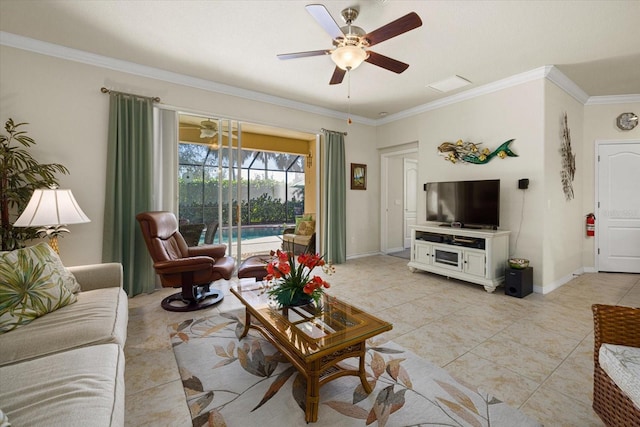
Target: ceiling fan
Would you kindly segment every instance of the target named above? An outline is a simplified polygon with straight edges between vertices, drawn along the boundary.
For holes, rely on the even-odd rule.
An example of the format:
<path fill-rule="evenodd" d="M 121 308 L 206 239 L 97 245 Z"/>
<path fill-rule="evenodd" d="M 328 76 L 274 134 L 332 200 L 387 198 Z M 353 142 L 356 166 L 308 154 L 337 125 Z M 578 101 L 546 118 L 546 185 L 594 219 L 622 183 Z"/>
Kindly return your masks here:
<path fill-rule="evenodd" d="M 212 139 L 217 137 L 219 133 L 218 126 L 217 122 L 208 118 L 205 120 L 201 121 L 199 125 L 192 124 L 188 123 L 181 123 L 181 128 L 186 129 L 196 129 L 200 130 L 199 138 L 204 139 L 208 138 Z M 223 132 L 221 132 L 223 137 L 227 137 L 228 133 L 226 130 L 227 126 L 223 126 Z M 235 129 L 232 133 L 232 138 L 237 140 L 237 134 L 236 136 Z"/>
<path fill-rule="evenodd" d="M 352 25 L 359 13 L 358 9 L 349 7 L 341 11 L 341 16 L 347 25 L 340 28 L 324 6 L 320 4 L 311 4 L 306 6 L 307 10 L 318 23 L 333 39 L 334 49 L 319 50 L 276 55 L 280 59 L 285 60 L 313 56 L 330 55 L 336 66 L 329 85 L 340 84 L 343 80 L 346 72 L 356 68 L 364 61 L 399 74 L 408 69 L 410 65 L 369 50 L 369 47 L 404 33 L 421 26 L 422 22 L 419 16 L 414 11 L 367 34 L 362 28 Z"/>

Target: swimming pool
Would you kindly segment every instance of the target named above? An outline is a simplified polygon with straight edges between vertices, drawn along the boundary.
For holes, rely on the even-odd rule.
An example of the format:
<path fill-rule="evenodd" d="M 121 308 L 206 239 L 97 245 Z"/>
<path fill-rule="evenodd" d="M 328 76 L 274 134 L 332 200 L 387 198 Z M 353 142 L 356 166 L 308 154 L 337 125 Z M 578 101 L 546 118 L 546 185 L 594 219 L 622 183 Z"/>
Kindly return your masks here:
<path fill-rule="evenodd" d="M 266 237 L 277 236 L 281 236 L 284 228 L 282 225 L 256 225 L 252 226 L 242 226 L 242 241 Z M 215 237 L 214 242 L 218 242 L 219 233 L 222 231 L 222 238 L 226 241 L 228 238 L 228 229 L 226 228 L 219 228 Z M 232 230 L 232 239 L 234 243 L 237 241 L 237 229 L 235 226 Z M 204 243 L 202 236 L 200 244 Z"/>

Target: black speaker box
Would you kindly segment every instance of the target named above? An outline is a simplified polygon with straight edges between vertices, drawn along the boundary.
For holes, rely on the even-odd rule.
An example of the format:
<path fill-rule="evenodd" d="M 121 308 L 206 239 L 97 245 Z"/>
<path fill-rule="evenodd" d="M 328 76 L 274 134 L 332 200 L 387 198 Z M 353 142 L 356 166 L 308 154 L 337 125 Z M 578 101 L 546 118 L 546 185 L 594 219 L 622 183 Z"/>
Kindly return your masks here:
<path fill-rule="evenodd" d="M 522 298 L 532 293 L 533 289 L 533 267 L 528 267 L 524 269 L 519 269 L 507 268 L 505 271 L 505 285 L 504 283 L 505 294 L 513 297 Z"/>

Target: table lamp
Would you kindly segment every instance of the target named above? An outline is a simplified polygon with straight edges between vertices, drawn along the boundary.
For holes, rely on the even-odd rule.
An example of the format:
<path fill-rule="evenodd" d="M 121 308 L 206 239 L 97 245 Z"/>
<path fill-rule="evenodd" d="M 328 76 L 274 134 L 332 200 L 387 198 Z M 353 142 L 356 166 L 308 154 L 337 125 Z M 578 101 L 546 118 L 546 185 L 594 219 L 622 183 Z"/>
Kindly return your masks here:
<path fill-rule="evenodd" d="M 58 236 L 63 232 L 70 232 L 64 225 L 90 222 L 90 220 L 81 209 L 75 199 L 71 191 L 67 189 L 60 189 L 55 187 L 48 189 L 35 189 L 25 209 L 13 225 L 15 227 L 43 227 L 36 231 L 41 238 L 45 235 L 49 237 L 49 245 L 59 254 L 58 243 Z"/>

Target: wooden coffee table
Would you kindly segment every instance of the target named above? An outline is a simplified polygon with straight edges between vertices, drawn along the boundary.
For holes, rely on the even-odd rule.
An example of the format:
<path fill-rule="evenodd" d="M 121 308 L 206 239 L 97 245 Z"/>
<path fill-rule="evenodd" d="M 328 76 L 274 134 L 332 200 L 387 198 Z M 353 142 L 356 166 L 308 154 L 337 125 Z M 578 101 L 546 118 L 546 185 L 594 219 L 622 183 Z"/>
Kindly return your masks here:
<path fill-rule="evenodd" d="M 307 422 L 316 422 L 318 417 L 319 391 L 321 386 L 337 378 L 349 375 L 358 376 L 365 391 L 371 393 L 371 388 L 366 378 L 365 364 L 366 340 L 381 333 L 392 329 L 392 325 L 371 315 L 336 298 L 325 295 L 322 302 L 323 310 L 317 310 L 313 305 L 289 308 L 280 308 L 270 301 L 265 289 L 255 289 L 258 285 L 231 288 L 231 292 L 242 302 L 246 309 L 245 327 L 241 339 L 246 336 L 250 328 L 256 329 L 279 350 L 306 379 L 306 399 L 305 418 Z M 355 370 L 338 366 L 338 362 L 356 356 L 359 360 L 359 368 Z M 257 321 L 252 323 L 251 316 Z"/>

